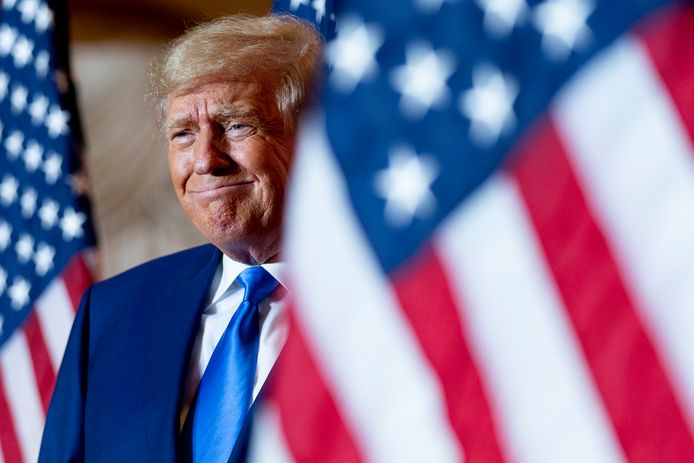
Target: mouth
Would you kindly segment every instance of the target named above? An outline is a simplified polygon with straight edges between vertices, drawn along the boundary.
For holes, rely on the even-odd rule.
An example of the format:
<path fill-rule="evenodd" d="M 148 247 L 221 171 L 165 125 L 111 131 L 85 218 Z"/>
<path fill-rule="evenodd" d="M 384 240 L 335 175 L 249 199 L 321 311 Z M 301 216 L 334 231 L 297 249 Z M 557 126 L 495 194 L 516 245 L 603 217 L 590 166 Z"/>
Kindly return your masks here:
<path fill-rule="evenodd" d="M 241 181 L 243 182 L 210 184 L 206 185 L 193 189 L 189 190 L 189 192 L 194 194 L 201 195 L 214 195 L 223 193 L 237 189 L 246 187 L 251 185 L 254 183 L 251 181 Z"/>

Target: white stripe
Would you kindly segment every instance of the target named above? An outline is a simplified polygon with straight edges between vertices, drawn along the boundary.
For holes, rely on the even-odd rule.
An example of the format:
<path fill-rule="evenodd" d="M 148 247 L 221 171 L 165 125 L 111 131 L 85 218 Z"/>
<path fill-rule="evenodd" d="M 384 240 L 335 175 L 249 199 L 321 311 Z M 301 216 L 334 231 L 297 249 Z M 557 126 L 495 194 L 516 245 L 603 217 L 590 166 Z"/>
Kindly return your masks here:
<path fill-rule="evenodd" d="M 66 289 L 62 277 L 57 277 L 42 294 L 36 303 L 36 311 L 38 319 L 50 357 L 55 372 L 58 371 L 67 342 L 74 316 L 74 309 Z"/>
<path fill-rule="evenodd" d="M 33 462 L 37 460 L 44 421 L 44 417 L 39 393 L 37 386 L 28 345 L 23 330 L 18 330 L 4 346 L 0 354 L 0 365 L 4 382 L 4 388 L 22 453 L 26 462 Z"/>
<path fill-rule="evenodd" d="M 435 239 L 436 250 L 449 274 L 466 327 L 466 335 L 490 393 L 490 398 L 508 455 L 518 462 L 536 463 L 545 462 L 623 462 L 622 454 L 593 385 L 579 346 L 535 237 L 515 183 L 506 177 L 497 176 L 489 181 L 443 225 Z"/>
<path fill-rule="evenodd" d="M 276 407 L 271 402 L 267 401 L 262 406 L 256 414 L 254 418 L 254 429 L 259 431 L 251 433 L 251 440 L 249 446 L 248 461 L 251 463 L 292 463 L 294 462 L 282 431 L 280 414 Z"/>
<path fill-rule="evenodd" d="M 554 114 L 559 132 L 566 142 L 583 189 L 619 265 L 620 271 L 656 346 L 664 358 L 678 395 L 684 404 L 690 425 L 694 424 L 694 346 L 692 340 L 694 325 L 694 155 L 691 144 L 667 92 L 660 81 L 643 46 L 633 38 L 619 43 L 562 95 Z"/>
<path fill-rule="evenodd" d="M 343 416 L 368 461 L 385 462 L 461 462 L 462 451 L 450 427 L 440 385 L 436 380 L 396 302 L 386 279 L 369 250 L 346 196 L 343 181 L 330 154 L 328 145 L 314 121 L 301 139 L 290 205 L 287 248 L 298 304 L 297 319 L 306 333 L 308 343 Z"/>

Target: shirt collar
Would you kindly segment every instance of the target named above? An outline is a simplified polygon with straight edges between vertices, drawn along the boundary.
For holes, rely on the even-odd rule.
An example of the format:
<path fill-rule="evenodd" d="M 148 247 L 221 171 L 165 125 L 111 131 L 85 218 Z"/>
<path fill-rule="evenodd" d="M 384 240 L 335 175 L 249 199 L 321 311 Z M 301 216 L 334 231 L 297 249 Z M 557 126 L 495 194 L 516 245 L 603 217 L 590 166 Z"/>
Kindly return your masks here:
<path fill-rule="evenodd" d="M 212 304 L 217 302 L 226 292 L 242 271 L 251 266 L 235 261 L 223 254 L 220 266 L 217 271 L 221 272 L 221 276 L 211 299 Z M 271 274 L 285 289 L 286 287 L 286 263 L 281 262 L 261 264 L 261 266 Z"/>

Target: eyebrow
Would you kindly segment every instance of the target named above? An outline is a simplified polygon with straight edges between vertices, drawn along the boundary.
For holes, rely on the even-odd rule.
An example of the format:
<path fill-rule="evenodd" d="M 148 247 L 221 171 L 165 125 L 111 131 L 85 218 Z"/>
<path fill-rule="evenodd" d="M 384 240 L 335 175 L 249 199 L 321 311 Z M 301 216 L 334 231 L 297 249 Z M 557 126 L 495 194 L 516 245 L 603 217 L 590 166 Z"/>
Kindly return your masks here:
<path fill-rule="evenodd" d="M 224 123 L 236 120 L 248 121 L 256 125 L 260 125 L 263 119 L 260 112 L 257 108 L 251 106 L 240 104 L 232 104 L 211 112 L 211 119 Z M 190 115 L 184 115 L 179 117 L 175 117 L 166 121 L 165 130 L 179 129 L 190 126 L 194 123 L 195 118 Z"/>

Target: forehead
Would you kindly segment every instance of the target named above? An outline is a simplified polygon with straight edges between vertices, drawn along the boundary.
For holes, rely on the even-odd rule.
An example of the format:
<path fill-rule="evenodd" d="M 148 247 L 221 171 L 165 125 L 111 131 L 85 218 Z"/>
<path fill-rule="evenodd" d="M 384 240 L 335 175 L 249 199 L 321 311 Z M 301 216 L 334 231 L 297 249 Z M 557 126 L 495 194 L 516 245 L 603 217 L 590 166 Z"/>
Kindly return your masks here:
<path fill-rule="evenodd" d="M 167 122 L 183 118 L 190 119 L 213 117 L 221 113 L 228 114 L 229 110 L 237 110 L 241 112 L 251 111 L 259 116 L 268 116 L 274 112 L 274 102 L 266 86 L 258 82 L 240 81 L 211 81 L 198 84 L 169 94 L 167 98 Z"/>

